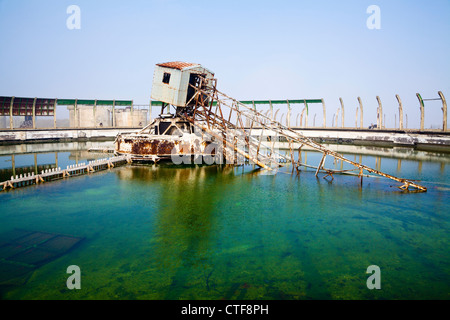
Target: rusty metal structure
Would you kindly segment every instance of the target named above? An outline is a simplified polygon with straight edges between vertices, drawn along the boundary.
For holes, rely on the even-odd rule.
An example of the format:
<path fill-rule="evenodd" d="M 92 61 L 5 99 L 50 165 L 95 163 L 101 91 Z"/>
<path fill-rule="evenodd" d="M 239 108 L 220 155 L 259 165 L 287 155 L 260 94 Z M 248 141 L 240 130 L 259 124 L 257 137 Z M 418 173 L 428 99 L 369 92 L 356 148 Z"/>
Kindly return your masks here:
<path fill-rule="evenodd" d="M 183 84 L 188 88 L 177 88 L 186 92 L 186 97 L 182 104 L 172 105 L 176 110 L 175 114 L 164 113 L 165 107 L 175 100 L 171 97 L 164 101 L 160 116 L 151 124 L 135 134 L 118 135 L 115 142 L 115 153 L 122 155 L 126 155 L 133 161 L 157 161 L 175 156 L 184 155 L 189 157 L 212 156 L 223 155 L 223 160 L 232 164 L 240 164 L 239 159 L 251 162 L 266 170 L 275 171 L 282 166 L 291 165 L 298 175 L 301 167 L 314 168 L 316 177 L 321 173 L 333 179 L 333 174 L 355 174 L 362 180 L 369 173 L 396 181 L 401 184 L 399 188 L 403 190 L 414 189 L 420 192 L 426 192 L 427 188 L 407 179 L 399 178 L 350 160 L 275 120 L 267 115 L 228 96 L 217 89 L 217 80 L 212 73 L 198 65 L 177 62 L 157 65 L 153 82 L 160 86 L 162 82 L 168 86 L 167 91 L 177 87 L 167 81 L 167 72 L 188 72 L 189 82 Z M 315 167 L 301 163 L 300 151 L 303 146 L 307 146 L 323 154 L 319 164 Z M 351 164 L 355 169 L 345 170 L 331 170 L 323 167 L 327 156 Z M 275 150 L 275 142 L 285 140 L 289 145 L 289 155 L 283 155 Z M 160 68 L 168 68 L 161 79 L 161 72 Z M 260 131 L 259 137 L 254 135 L 255 128 Z M 297 150 L 298 156 L 296 161 L 294 156 Z M 294 150 L 294 144 L 300 146 Z"/>

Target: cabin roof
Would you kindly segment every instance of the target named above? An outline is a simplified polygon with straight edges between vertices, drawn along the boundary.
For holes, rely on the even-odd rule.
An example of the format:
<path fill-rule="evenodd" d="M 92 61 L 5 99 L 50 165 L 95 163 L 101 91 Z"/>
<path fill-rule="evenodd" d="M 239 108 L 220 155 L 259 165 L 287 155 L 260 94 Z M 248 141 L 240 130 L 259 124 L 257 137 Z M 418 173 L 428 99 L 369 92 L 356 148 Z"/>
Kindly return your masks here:
<path fill-rule="evenodd" d="M 200 66 L 201 65 L 196 63 L 192 63 L 177 61 L 173 61 L 175 62 L 169 62 L 161 63 L 157 64 L 157 66 L 175 69 L 181 70 L 192 67 L 196 66 Z"/>

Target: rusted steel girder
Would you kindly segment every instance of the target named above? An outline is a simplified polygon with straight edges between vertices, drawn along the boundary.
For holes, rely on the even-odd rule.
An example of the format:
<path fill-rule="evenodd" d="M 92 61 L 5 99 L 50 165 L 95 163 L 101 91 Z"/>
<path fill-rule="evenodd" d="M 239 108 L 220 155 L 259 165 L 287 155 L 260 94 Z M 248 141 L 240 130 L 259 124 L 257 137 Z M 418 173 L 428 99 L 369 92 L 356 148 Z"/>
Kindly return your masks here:
<path fill-rule="evenodd" d="M 244 136 L 249 148 L 249 152 L 240 149 L 236 151 L 263 168 L 269 169 L 271 168 L 259 160 L 261 140 L 258 144 L 256 158 L 250 155 L 250 147 L 253 147 L 254 138 L 249 135 L 242 124 L 241 118 L 247 118 L 261 126 L 261 129 L 269 130 L 279 136 L 285 137 L 289 141 L 296 142 L 310 147 L 324 154 L 320 164 L 317 168 L 316 176 L 323 165 L 326 154 L 354 166 L 360 170 L 360 174 L 362 175 L 363 170 L 398 182 L 403 184 L 398 188 L 405 189 L 413 187 L 420 191 L 425 192 L 427 188 L 417 184 L 413 181 L 393 176 L 347 159 L 342 155 L 336 152 L 330 150 L 288 127 L 274 120 L 253 108 L 247 106 L 217 90 L 215 82 L 209 86 L 206 79 L 202 79 L 206 82 L 202 86 L 198 87 L 191 86 L 196 90 L 196 103 L 192 117 L 187 116 L 188 120 L 208 131 L 214 136 L 220 137 L 225 145 L 226 141 L 226 130 L 230 128 L 239 130 Z M 209 126 L 203 126 L 197 122 L 206 121 L 208 124 L 210 118 L 217 119 L 213 123 L 222 125 L 216 125 L 213 129 L 218 129 L 221 134 L 221 136 L 211 130 Z M 212 106 L 214 100 L 221 114 L 213 113 L 211 107 L 206 113 L 208 103 Z M 229 117 L 228 121 L 225 120 L 222 113 L 222 107 L 226 107 L 230 109 Z M 239 121 L 235 125 L 230 122 L 232 112 L 235 112 Z M 291 162 L 288 158 L 281 155 L 278 155 L 286 160 L 285 162 Z M 197 119 L 196 115 L 201 115 Z"/>

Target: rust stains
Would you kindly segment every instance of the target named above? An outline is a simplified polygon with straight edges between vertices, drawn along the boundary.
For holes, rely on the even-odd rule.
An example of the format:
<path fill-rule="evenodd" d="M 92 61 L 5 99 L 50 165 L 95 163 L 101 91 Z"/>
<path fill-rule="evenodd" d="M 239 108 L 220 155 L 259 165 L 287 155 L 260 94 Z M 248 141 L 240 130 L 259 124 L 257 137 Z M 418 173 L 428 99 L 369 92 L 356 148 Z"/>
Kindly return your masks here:
<path fill-rule="evenodd" d="M 181 70 L 185 68 L 196 66 L 200 66 L 199 64 L 195 63 L 190 63 L 178 61 L 173 61 L 175 62 L 169 62 L 157 64 L 157 66 Z"/>

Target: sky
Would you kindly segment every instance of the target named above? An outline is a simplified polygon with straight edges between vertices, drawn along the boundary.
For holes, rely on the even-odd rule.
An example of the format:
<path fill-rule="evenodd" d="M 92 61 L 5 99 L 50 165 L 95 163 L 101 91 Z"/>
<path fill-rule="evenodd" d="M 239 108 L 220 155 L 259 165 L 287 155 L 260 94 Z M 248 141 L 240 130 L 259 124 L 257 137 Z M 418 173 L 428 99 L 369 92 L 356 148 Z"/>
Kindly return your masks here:
<path fill-rule="evenodd" d="M 333 115 L 340 106 L 339 98 L 343 99 L 345 107 L 345 126 L 354 126 L 356 109 L 358 105 L 357 97 L 361 97 L 364 107 L 364 125 L 376 123 L 377 95 L 381 98 L 387 127 L 393 127 L 398 118 L 397 94 L 401 97 L 409 128 L 419 128 L 420 111 L 416 92 L 424 98 L 437 98 L 440 90 L 450 101 L 450 0 L 419 1 L 407 0 L 278 1 L 252 0 L 207 1 L 199 0 L 131 0 L 127 1 L 101 0 L 0 0 L 0 96 L 125 100 L 133 100 L 135 104 L 149 104 L 155 63 L 171 61 L 196 62 L 213 71 L 218 81 L 218 89 L 230 96 L 240 100 L 324 99 L 327 107 L 327 124 L 331 126 Z M 425 106 L 425 127 L 442 128 L 441 101 L 426 101 Z M 69 29 L 66 22 L 71 16 L 66 10 L 71 4 L 80 7 L 80 29 Z M 367 21 L 373 21 L 373 12 L 366 11 L 372 4 L 379 7 L 380 29 L 368 29 Z M 311 105 L 309 120 L 316 114 L 316 125 L 322 124 L 322 105 Z"/>

